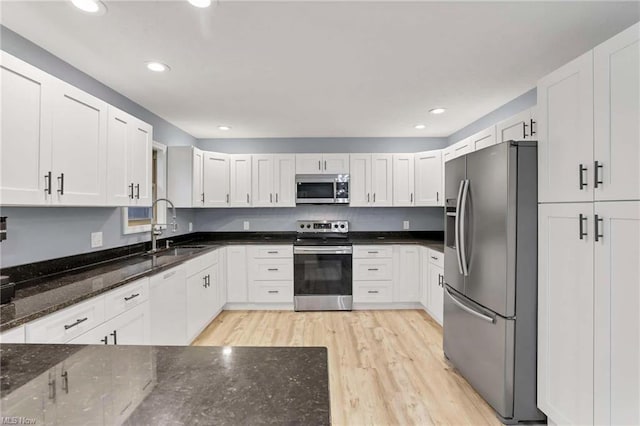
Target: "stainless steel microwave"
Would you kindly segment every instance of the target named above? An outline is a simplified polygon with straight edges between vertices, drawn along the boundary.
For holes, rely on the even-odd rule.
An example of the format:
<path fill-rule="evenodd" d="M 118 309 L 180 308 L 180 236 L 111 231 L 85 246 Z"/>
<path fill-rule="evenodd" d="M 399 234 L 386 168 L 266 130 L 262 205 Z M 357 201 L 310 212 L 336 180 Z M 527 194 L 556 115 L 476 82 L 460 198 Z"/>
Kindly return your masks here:
<path fill-rule="evenodd" d="M 347 204 L 350 202 L 349 193 L 349 174 L 343 174 L 331 175 L 329 174 L 300 174 L 296 176 L 296 204 Z"/>

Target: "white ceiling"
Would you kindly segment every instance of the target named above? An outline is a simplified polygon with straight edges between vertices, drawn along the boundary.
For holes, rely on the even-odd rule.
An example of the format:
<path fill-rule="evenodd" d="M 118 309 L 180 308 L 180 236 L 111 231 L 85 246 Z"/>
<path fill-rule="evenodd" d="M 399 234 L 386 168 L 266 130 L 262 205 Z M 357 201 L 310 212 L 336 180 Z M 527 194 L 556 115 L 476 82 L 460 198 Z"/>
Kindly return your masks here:
<path fill-rule="evenodd" d="M 81 13 L 68 2 L 3 2 L 1 23 L 198 138 L 239 137 L 366 137 L 446 136 L 535 86 L 537 79 L 639 20 L 640 3 L 586 2 L 248 2 L 224 1 L 207 9 L 196 9 L 184 1 L 104 1 L 109 12 L 98 17 Z M 157 60 L 170 64 L 171 72 L 160 75 L 145 70 L 144 61 Z M 448 107 L 447 113 L 437 116 L 426 113 L 435 106 Z M 233 126 L 227 133 L 217 129 L 218 125 Z M 415 130 L 414 124 L 427 124 L 425 130 Z"/>

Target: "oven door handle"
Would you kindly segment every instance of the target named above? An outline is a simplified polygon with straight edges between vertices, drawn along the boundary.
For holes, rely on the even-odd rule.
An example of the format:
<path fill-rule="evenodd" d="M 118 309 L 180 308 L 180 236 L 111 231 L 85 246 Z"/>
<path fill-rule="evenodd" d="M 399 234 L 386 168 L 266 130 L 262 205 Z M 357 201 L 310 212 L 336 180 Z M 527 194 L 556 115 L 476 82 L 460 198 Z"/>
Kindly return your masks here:
<path fill-rule="evenodd" d="M 329 247 L 294 247 L 294 254 L 352 254 L 353 250 L 351 246 L 333 246 Z"/>

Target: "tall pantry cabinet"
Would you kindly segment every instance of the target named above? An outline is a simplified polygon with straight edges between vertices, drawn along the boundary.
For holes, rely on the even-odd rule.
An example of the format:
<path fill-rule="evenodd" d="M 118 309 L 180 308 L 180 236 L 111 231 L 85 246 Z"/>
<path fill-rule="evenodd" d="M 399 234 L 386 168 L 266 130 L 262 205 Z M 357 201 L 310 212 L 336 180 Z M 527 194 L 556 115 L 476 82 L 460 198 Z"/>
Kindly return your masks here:
<path fill-rule="evenodd" d="M 538 83 L 539 228 L 538 406 L 555 424 L 640 424 L 640 261 L 640 56 L 640 22 L 544 78 Z"/>

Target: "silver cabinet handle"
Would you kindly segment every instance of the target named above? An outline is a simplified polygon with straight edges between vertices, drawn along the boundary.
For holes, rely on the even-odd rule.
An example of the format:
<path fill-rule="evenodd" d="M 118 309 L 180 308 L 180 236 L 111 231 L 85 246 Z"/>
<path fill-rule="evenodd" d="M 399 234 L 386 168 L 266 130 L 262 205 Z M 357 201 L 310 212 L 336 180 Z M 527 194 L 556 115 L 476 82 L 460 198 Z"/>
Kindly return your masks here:
<path fill-rule="evenodd" d="M 141 295 L 139 293 L 135 293 L 128 297 L 124 297 L 124 300 L 127 301 L 131 300 Z"/>
<path fill-rule="evenodd" d="M 45 194 L 51 195 L 52 191 L 51 186 L 52 177 L 52 173 L 50 170 L 45 176 L 44 174 L 45 180 L 45 186 L 44 190 Z"/>
<path fill-rule="evenodd" d="M 369 251 L 366 253 L 371 254 L 377 254 L 380 252 L 376 251 Z"/>
<path fill-rule="evenodd" d="M 460 211 L 461 207 L 462 195 L 464 184 L 464 180 L 461 180 L 459 186 L 458 194 L 457 198 L 455 219 L 454 226 L 455 233 L 454 234 L 454 241 L 456 252 L 459 273 L 463 274 L 461 254 L 460 251 Z"/>
<path fill-rule="evenodd" d="M 226 194 L 226 202 L 228 205 L 229 201 L 229 194 Z"/>
<path fill-rule="evenodd" d="M 325 159 L 324 164 L 324 169 L 326 172 L 327 168 L 327 162 Z"/>
<path fill-rule="evenodd" d="M 63 379 L 62 386 L 63 391 L 68 394 L 69 392 L 69 388 L 68 371 L 65 370 L 61 375 L 62 379 Z"/>
<path fill-rule="evenodd" d="M 377 202 L 376 201 L 376 193 L 374 193 L 373 196 L 373 203 Z"/>
<path fill-rule="evenodd" d="M 278 193 L 275 194 L 275 199 L 276 203 L 280 202 L 278 200 Z"/>
<path fill-rule="evenodd" d="M 367 193 L 367 201 L 369 204 L 370 200 L 370 193 Z"/>
<path fill-rule="evenodd" d="M 410 202 L 413 203 L 413 193 L 411 193 L 410 196 Z"/>
<path fill-rule="evenodd" d="M 280 269 L 276 268 L 269 268 L 266 270 L 271 271 L 277 271 Z"/>
<path fill-rule="evenodd" d="M 246 195 L 247 204 L 251 203 L 250 202 L 250 197 L 248 192 Z"/>
<path fill-rule="evenodd" d="M 140 197 L 140 184 L 137 184 L 136 187 L 136 199 L 139 199 Z M 203 201 L 204 203 L 204 198 Z"/>
<path fill-rule="evenodd" d="M 271 254 L 277 254 L 280 252 L 278 251 L 269 251 L 266 253 Z"/>
<path fill-rule="evenodd" d="M 584 181 L 584 172 L 588 171 L 587 170 L 587 166 L 586 168 L 583 164 L 579 164 L 579 189 L 581 190 L 585 187 L 587 186 L 587 182 Z"/>
<path fill-rule="evenodd" d="M 465 305 L 452 295 L 446 287 L 444 291 L 455 304 L 459 307 L 466 312 L 479 318 L 490 323 L 494 323 L 495 322 L 494 318 L 488 316 L 476 311 Z"/>
<path fill-rule="evenodd" d="M 201 195 L 201 202 L 204 203 L 205 201 L 205 195 L 204 191 Z"/>
<path fill-rule="evenodd" d="M 268 293 L 271 294 L 275 294 L 279 293 L 279 290 L 268 290 Z"/>
<path fill-rule="evenodd" d="M 376 268 L 368 268 L 368 271 L 377 271 L 380 269 Z"/>
<path fill-rule="evenodd" d="M 439 202 L 439 193 L 437 190 L 436 195 L 436 201 Z"/>
<path fill-rule="evenodd" d="M 273 203 L 273 195 L 274 194 L 270 193 L 270 203 Z"/>
<path fill-rule="evenodd" d="M 584 227 L 583 223 L 587 222 L 587 218 L 584 214 L 579 214 L 579 239 L 581 240 L 585 238 L 588 234 L 584 228 Z"/>
<path fill-rule="evenodd" d="M 462 267 L 464 275 L 467 276 L 469 275 L 468 264 L 466 253 L 466 210 L 469 193 L 470 180 L 465 180 L 465 184 L 463 190 L 460 216 L 460 250 L 462 262 Z"/>
<path fill-rule="evenodd" d="M 368 290 L 368 293 L 371 294 L 377 294 L 380 292 L 377 290 Z"/>
<path fill-rule="evenodd" d="M 599 224 L 604 222 L 604 219 L 597 214 L 595 214 L 594 217 L 594 240 L 597 242 L 601 240 L 599 239 L 603 239 L 604 235 L 600 233 L 600 226 Z"/>
<path fill-rule="evenodd" d="M 321 170 L 321 162 L 322 161 L 318 160 L 318 170 Z"/>
<path fill-rule="evenodd" d="M 84 317 L 75 321 L 75 322 L 69 325 L 64 325 L 64 329 L 67 330 L 72 328 L 88 320 L 88 317 Z"/>
<path fill-rule="evenodd" d="M 64 173 L 61 173 L 59 177 L 57 179 L 59 184 L 59 188 L 57 191 L 60 195 L 64 195 Z"/>
<path fill-rule="evenodd" d="M 598 161 L 594 161 L 594 188 L 598 188 L 599 185 L 603 184 L 603 181 L 600 179 L 599 174 L 599 170 L 603 168 L 603 164 Z"/>

